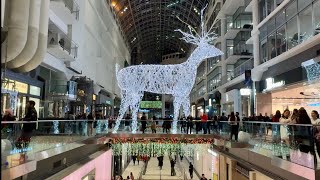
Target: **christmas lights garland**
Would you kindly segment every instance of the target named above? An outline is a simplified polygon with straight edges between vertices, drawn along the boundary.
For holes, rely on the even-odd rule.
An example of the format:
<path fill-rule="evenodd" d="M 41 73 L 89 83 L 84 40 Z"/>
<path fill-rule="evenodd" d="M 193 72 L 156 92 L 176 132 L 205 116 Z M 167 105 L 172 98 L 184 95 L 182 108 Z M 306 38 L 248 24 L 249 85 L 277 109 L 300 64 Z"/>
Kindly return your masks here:
<path fill-rule="evenodd" d="M 123 151 L 128 155 L 154 156 L 152 155 L 160 156 L 166 154 L 175 155 L 179 155 L 179 156 L 183 155 L 188 156 L 193 155 L 194 151 L 202 151 L 207 149 L 202 149 L 202 145 L 209 144 L 213 144 L 214 140 L 212 139 L 195 138 L 193 139 L 184 138 L 180 139 L 176 138 L 158 138 L 150 139 L 120 138 L 116 138 L 111 140 L 113 154 L 114 156 L 122 155 Z"/>

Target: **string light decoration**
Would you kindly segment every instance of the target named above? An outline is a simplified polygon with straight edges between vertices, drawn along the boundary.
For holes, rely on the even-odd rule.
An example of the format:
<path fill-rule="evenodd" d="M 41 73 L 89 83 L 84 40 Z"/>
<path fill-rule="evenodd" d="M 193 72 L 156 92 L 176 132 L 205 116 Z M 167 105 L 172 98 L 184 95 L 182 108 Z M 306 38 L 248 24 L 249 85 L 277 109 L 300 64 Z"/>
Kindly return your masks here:
<path fill-rule="evenodd" d="M 209 146 L 202 146 L 205 145 L 210 145 L 214 143 L 214 139 L 206 138 L 180 138 L 182 139 L 174 138 L 160 138 L 146 139 L 124 138 L 116 138 L 111 140 L 111 144 L 113 155 L 118 156 L 123 154 L 123 150 L 127 155 L 146 155 L 148 156 L 154 154 L 157 156 L 160 156 L 165 154 L 172 155 L 184 155 L 188 156 L 193 155 L 194 150 L 201 153 L 207 150 Z"/>
<path fill-rule="evenodd" d="M 116 63 L 116 75 L 119 86 L 121 90 L 121 103 L 119 113 L 113 133 L 116 133 L 119 128 L 120 123 L 128 108 L 131 107 L 132 117 L 132 133 L 136 133 L 137 129 L 137 114 L 140 102 L 143 96 L 145 91 L 148 92 L 160 94 L 172 94 L 174 98 L 174 115 L 172 133 L 177 134 L 177 122 L 179 114 L 179 110 L 182 105 L 185 117 L 190 115 L 190 101 L 189 96 L 195 82 L 197 68 L 204 59 L 218 56 L 224 54 L 219 50 L 210 44 L 218 37 L 211 31 L 212 27 L 206 32 L 204 25 L 204 21 L 203 13 L 206 7 L 201 10 L 201 34 L 197 33 L 189 24 L 188 26 L 190 33 L 184 32 L 179 29 L 174 30 L 182 33 L 183 37 L 181 39 L 188 43 L 196 45 L 197 47 L 190 56 L 184 63 L 173 65 L 142 65 L 130 66 L 119 70 L 119 65 Z"/>
<path fill-rule="evenodd" d="M 308 79 L 309 82 L 313 82 L 315 80 L 320 79 L 320 64 L 316 63 L 313 58 L 312 60 L 311 58 L 311 60 L 306 61 L 301 64 L 306 70 Z"/>

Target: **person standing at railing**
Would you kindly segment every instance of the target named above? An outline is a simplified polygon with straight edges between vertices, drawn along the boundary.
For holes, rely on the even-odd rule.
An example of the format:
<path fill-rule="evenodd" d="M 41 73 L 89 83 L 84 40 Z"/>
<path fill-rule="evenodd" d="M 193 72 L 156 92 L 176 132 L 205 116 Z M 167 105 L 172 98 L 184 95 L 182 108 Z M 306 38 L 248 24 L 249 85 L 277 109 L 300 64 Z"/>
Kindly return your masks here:
<path fill-rule="evenodd" d="M 191 115 L 190 114 L 187 118 L 187 133 L 188 135 L 190 129 L 190 134 L 191 134 L 193 126 L 193 122 L 192 121 L 193 119 Z"/>
<path fill-rule="evenodd" d="M 126 130 L 130 131 L 131 128 L 130 127 L 131 122 L 130 121 L 131 118 L 129 114 L 127 114 L 125 118 L 125 127 L 124 131 L 128 131 Z"/>
<path fill-rule="evenodd" d="M 156 133 L 156 120 L 153 120 L 152 118 L 151 123 L 151 127 L 152 133 Z"/>
<path fill-rule="evenodd" d="M 219 119 L 218 126 L 219 131 L 223 130 L 222 129 L 222 121 L 226 122 L 227 120 L 228 122 L 228 118 L 225 116 L 225 112 L 224 114 L 223 112 Z"/>
<path fill-rule="evenodd" d="M 36 128 L 36 123 L 24 123 L 23 126 L 21 135 L 19 139 L 18 138 L 18 143 L 15 145 L 19 148 L 22 148 L 22 143 L 24 146 L 24 148 L 29 146 L 30 140 L 32 136 L 33 130 L 37 129 Z M 34 106 L 35 106 L 35 102 L 33 101 L 28 101 L 26 105 L 27 112 L 25 116 L 26 117 L 21 120 L 25 121 L 37 121 L 37 112 Z"/>
<path fill-rule="evenodd" d="M 14 124 L 8 123 L 10 124 L 7 124 L 3 123 L 1 129 L 1 131 L 3 131 L 9 136 L 5 137 L 9 140 L 13 140 L 10 138 L 16 138 L 14 134 L 13 135 L 14 131 L 14 126 L 15 128 Z M 10 109 L 6 109 L 1 121 L 15 121 L 15 117 L 13 115 L 13 111 Z"/>
<path fill-rule="evenodd" d="M 186 133 L 186 127 L 187 125 L 186 118 L 187 117 L 183 116 L 180 118 L 181 122 L 181 131 L 180 129 L 181 133 Z"/>
<path fill-rule="evenodd" d="M 314 126 L 314 131 L 315 143 L 317 151 L 318 156 L 320 157 L 320 124 L 319 113 L 315 110 L 313 110 L 311 114 L 311 123 L 316 126 Z M 314 156 L 315 160 L 317 159 L 316 155 L 315 157 Z"/>
<path fill-rule="evenodd" d="M 280 139 L 279 133 L 280 135 L 280 126 L 277 124 L 273 124 L 272 127 L 272 136 L 273 136 L 272 138 L 274 142 L 276 142 L 280 141 L 279 137 Z M 279 121 L 281 117 L 281 113 L 278 109 L 272 119 L 272 122 L 279 122 Z"/>
<path fill-rule="evenodd" d="M 201 121 L 200 123 L 201 118 L 197 117 L 195 119 L 196 130 L 196 134 L 198 134 L 198 133 L 201 129 Z"/>
<path fill-rule="evenodd" d="M 283 114 L 279 121 L 282 125 L 280 125 L 280 133 L 281 141 L 282 141 L 288 146 L 290 145 L 289 136 L 288 126 L 285 124 L 291 124 L 290 112 L 287 108 L 286 110 L 284 110 Z"/>
<path fill-rule="evenodd" d="M 147 118 L 144 112 L 143 113 L 143 114 L 141 118 L 141 129 L 143 133 L 144 135 L 145 133 L 145 132 L 147 125 Z"/>
<path fill-rule="evenodd" d="M 93 126 L 94 116 L 92 112 L 91 111 L 87 117 L 88 121 L 87 124 L 87 129 L 88 127 L 87 132 L 89 137 L 90 136 L 93 134 Z"/>
<path fill-rule="evenodd" d="M 207 134 L 207 125 L 208 117 L 206 113 L 204 113 L 201 117 L 201 123 L 202 129 L 204 134 Z"/>
<path fill-rule="evenodd" d="M 235 137 L 235 141 L 238 141 L 238 123 L 239 119 L 235 116 L 234 112 L 231 112 L 230 116 L 228 120 L 228 122 L 230 125 L 231 132 L 230 135 L 230 139 L 232 142 L 233 134 Z"/>
<path fill-rule="evenodd" d="M 313 155 L 315 155 L 314 142 L 314 137 L 312 133 L 312 127 L 308 126 L 297 126 L 297 131 L 295 137 L 299 145 L 299 148 L 301 152 L 308 153 L 310 152 Z M 311 125 L 311 120 L 305 109 L 302 106 L 298 111 L 299 115 L 298 119 L 297 124 L 300 124 Z"/>

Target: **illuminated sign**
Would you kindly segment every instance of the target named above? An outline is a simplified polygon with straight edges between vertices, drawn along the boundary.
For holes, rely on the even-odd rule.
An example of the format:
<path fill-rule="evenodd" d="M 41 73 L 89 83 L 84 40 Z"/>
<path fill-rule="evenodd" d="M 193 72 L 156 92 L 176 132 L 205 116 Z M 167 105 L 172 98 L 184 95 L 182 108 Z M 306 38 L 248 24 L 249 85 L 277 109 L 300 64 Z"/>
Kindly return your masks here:
<path fill-rule="evenodd" d="M 37 96 L 40 96 L 41 89 L 38 87 L 30 85 L 29 88 L 29 94 Z"/>
<path fill-rule="evenodd" d="M 251 93 L 251 89 L 246 88 L 242 88 L 241 90 L 240 88 L 240 95 L 243 96 L 249 96 Z"/>
<path fill-rule="evenodd" d="M 14 81 L 9 79 L 9 81 L 12 81 L 12 83 L 4 84 L 2 84 L 2 87 L 5 89 L 11 90 L 15 90 L 19 92 L 19 93 L 23 93 L 27 94 L 28 92 L 28 84 L 17 81 Z"/>
<path fill-rule="evenodd" d="M 285 81 L 274 82 L 274 78 L 267 78 L 266 81 L 266 87 L 265 91 L 271 90 L 276 88 L 283 87 L 281 86 L 285 85 Z"/>
<path fill-rule="evenodd" d="M 141 109 L 147 109 L 151 108 L 156 109 L 161 109 L 162 107 L 162 102 L 160 101 L 141 101 L 140 106 Z"/>
<path fill-rule="evenodd" d="M 96 95 L 94 93 L 92 96 L 93 101 L 97 100 L 96 99 Z"/>

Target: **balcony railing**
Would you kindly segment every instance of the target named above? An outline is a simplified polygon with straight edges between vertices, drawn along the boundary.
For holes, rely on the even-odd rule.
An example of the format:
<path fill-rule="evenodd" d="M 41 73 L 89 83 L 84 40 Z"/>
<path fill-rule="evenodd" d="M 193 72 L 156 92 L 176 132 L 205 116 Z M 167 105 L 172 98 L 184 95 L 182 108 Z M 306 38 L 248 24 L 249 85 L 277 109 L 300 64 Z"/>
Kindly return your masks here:
<path fill-rule="evenodd" d="M 231 46 L 227 47 L 227 58 L 233 55 L 239 55 L 248 56 L 252 56 L 253 50 L 253 46 L 251 45 L 245 44 L 245 43 L 246 42 L 242 41 L 243 43 L 239 43 L 235 46 Z"/>
<path fill-rule="evenodd" d="M 75 1 L 76 0 L 63 0 L 65 4 L 65 5 L 75 17 L 76 20 L 79 20 L 79 13 L 80 9 L 78 5 Z"/>
<path fill-rule="evenodd" d="M 60 146 L 66 146 L 70 143 L 91 137 L 97 134 L 106 135 L 116 138 L 121 134 L 127 134 L 132 132 L 132 120 L 122 120 L 119 128 L 116 134 L 110 134 L 113 130 L 115 122 L 114 120 L 99 119 L 90 121 L 85 119 L 69 120 L 47 119 L 46 120 L 30 121 L 1 121 L 1 138 L 9 142 L 4 145 L 5 146 L 2 155 L 7 156 L 28 152 L 28 158 L 33 157 L 32 154 Z M 319 141 L 317 138 L 320 132 L 320 125 L 302 124 L 287 124 L 267 122 L 248 121 L 246 117 L 244 121 L 239 123 L 240 127 L 239 139 L 235 140 L 248 145 L 242 148 L 258 150 L 254 152 L 260 152 L 259 149 L 276 158 L 281 157 L 286 161 L 312 169 L 317 169 L 317 152 L 315 152 L 315 144 Z M 189 121 L 182 120 L 178 122 L 177 134 L 192 134 L 190 137 L 195 134 L 202 134 L 208 138 L 217 138 L 227 141 L 234 141 L 230 139 L 231 129 L 231 124 L 225 121 L 208 121 L 204 123 L 199 120 Z M 142 126 L 142 121 L 138 119 L 137 134 L 147 133 L 148 134 L 154 133 L 151 128 L 155 129 L 157 134 L 171 134 L 172 120 L 165 120 L 159 119 L 154 121 L 148 120 L 145 122 L 146 126 Z M 21 125 L 32 127 L 33 131 L 33 138 L 25 137 L 21 132 Z M 4 166 L 9 167 L 15 166 L 9 162 Z M 38 126 L 28 126 L 37 122 Z M 43 135 L 46 135 L 46 138 L 38 138 Z M 74 117 L 71 113 L 68 118 Z M 91 129 L 92 125 L 96 128 Z M 222 146 L 228 146 L 226 143 Z M 8 144 L 11 147 L 8 149 Z"/>
<path fill-rule="evenodd" d="M 71 57 L 76 58 L 77 58 L 78 45 L 73 41 L 67 37 L 63 37 L 58 40 L 56 40 L 58 39 L 53 37 L 51 40 L 50 38 L 49 45 L 58 46 L 59 46 L 63 49 L 62 50 L 67 52 Z M 54 36 L 57 37 L 59 36 Z"/>
<path fill-rule="evenodd" d="M 253 68 L 254 64 L 253 58 L 252 58 L 248 60 L 243 63 L 234 69 L 234 77 L 232 78 L 235 78 L 245 73 L 246 70 L 249 70 Z"/>

